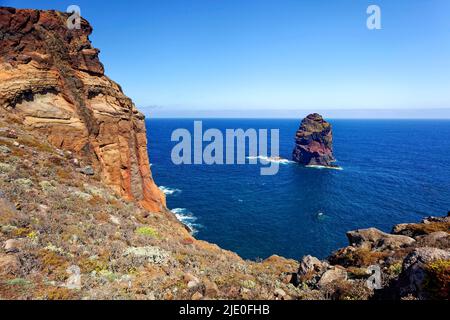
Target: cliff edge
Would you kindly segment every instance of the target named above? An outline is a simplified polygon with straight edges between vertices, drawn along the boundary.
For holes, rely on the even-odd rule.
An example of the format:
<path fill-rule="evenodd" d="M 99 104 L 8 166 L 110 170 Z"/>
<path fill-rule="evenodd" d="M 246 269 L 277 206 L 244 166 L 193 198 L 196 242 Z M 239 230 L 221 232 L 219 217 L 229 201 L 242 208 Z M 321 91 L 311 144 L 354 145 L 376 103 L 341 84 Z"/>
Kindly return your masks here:
<path fill-rule="evenodd" d="M 125 96 L 120 86 L 105 76 L 103 67 L 98 57 L 99 50 L 92 47 L 89 36 L 93 30 L 88 22 L 82 18 L 80 30 L 69 30 L 66 26 L 68 15 L 57 11 L 22 10 L 2 7 L 0 11 L 0 111 L 12 121 L 19 121 L 27 127 L 44 134 L 55 147 L 70 151 L 86 160 L 84 165 L 93 167 L 101 179 L 117 193 L 126 199 L 139 201 L 149 211 L 162 211 L 165 207 L 165 198 L 153 181 L 149 165 L 144 117 L 129 98 Z M 93 174 L 91 168 L 87 174 Z"/>

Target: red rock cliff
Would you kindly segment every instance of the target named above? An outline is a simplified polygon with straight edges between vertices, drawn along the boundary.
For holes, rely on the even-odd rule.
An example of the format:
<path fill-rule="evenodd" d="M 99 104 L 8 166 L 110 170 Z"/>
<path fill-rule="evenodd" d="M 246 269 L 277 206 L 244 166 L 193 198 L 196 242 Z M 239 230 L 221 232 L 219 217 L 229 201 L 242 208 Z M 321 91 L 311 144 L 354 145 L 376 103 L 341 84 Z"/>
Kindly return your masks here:
<path fill-rule="evenodd" d="M 0 7 L 0 109 L 5 115 L 15 117 L 29 127 L 44 133 L 52 144 L 60 148 L 72 151 L 87 158 L 100 174 L 102 180 L 123 197 L 140 201 L 145 208 L 151 211 L 159 211 L 165 208 L 165 198 L 153 181 L 149 165 L 144 117 L 136 108 L 132 101 L 124 95 L 120 86 L 104 75 L 104 69 L 98 58 L 99 50 L 92 47 L 88 37 L 93 30 L 86 20 L 82 19 L 81 30 L 69 30 L 66 26 L 68 15 L 54 11 L 22 10 Z"/>

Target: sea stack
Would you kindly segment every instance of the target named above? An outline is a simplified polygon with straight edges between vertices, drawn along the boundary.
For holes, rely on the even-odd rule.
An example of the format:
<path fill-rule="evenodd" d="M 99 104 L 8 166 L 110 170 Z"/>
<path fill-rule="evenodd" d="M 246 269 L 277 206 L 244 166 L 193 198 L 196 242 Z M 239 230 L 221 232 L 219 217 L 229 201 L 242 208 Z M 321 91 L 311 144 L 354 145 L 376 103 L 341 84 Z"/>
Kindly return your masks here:
<path fill-rule="evenodd" d="M 309 115 L 304 119 L 302 121 L 299 129 L 296 134 L 295 148 L 293 152 L 293 161 L 294 161 L 306 166 L 316 166 L 335 167 L 334 163 L 335 159 L 333 155 L 333 150 L 332 141 L 333 141 L 331 124 L 324 120 L 320 114 L 315 113 Z"/>

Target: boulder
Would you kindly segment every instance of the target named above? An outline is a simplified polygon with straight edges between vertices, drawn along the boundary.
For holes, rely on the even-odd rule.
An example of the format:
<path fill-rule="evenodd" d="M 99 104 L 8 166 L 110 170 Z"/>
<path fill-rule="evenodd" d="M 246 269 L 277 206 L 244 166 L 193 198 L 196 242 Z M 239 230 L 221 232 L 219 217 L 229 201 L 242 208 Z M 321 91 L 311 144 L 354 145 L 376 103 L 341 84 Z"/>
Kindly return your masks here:
<path fill-rule="evenodd" d="M 0 254 L 0 275 L 18 275 L 20 271 L 21 266 L 20 261 L 16 255 L 4 255 Z"/>
<path fill-rule="evenodd" d="M 216 284 L 216 283 L 207 279 L 206 278 L 203 282 L 204 288 L 205 286 L 205 291 L 204 293 L 205 297 L 210 298 L 216 298 L 219 294 L 219 289 Z"/>
<path fill-rule="evenodd" d="M 353 231 L 348 232 L 347 235 L 350 245 L 358 247 L 364 247 L 370 249 L 397 249 L 403 247 L 408 246 L 414 243 L 415 241 L 414 239 L 407 236 L 399 235 L 394 235 L 383 232 L 375 228 L 371 228 L 367 229 L 364 229 Z"/>
<path fill-rule="evenodd" d="M 133 258 L 137 261 L 146 262 L 155 264 L 160 265 L 164 265 L 168 262 L 170 255 L 167 251 L 158 247 L 154 246 L 147 246 L 145 247 L 130 247 L 124 251 L 123 256 Z"/>
<path fill-rule="evenodd" d="M 187 283 L 187 288 L 190 289 L 195 288 L 199 286 L 199 282 L 197 281 L 192 280 Z"/>
<path fill-rule="evenodd" d="M 197 292 L 193 294 L 191 298 L 191 300 L 196 301 L 201 300 L 203 299 L 203 295 L 199 292 Z"/>
<path fill-rule="evenodd" d="M 398 288 L 399 286 L 399 292 L 401 296 L 405 296 L 412 295 L 419 298 L 426 299 L 428 298 L 429 293 L 426 288 L 428 274 L 427 269 L 427 265 L 438 260 L 450 260 L 450 251 L 429 247 L 423 247 L 421 248 L 417 248 L 406 257 L 403 262 L 402 271 L 399 277 Z"/>
<path fill-rule="evenodd" d="M 323 274 L 318 283 L 319 286 L 324 286 L 328 284 L 332 283 L 336 281 L 343 281 L 347 280 L 347 274 L 346 270 L 336 267 L 333 268 L 329 270 L 328 270 Z"/>
<path fill-rule="evenodd" d="M 8 137 L 6 138 L 14 139 L 18 139 L 18 136 L 16 131 L 12 129 L 10 130 L 8 130 L 6 136 Z"/>
<path fill-rule="evenodd" d="M 286 296 L 286 292 L 282 289 L 280 288 L 278 288 L 274 290 L 274 295 L 279 298 L 282 298 Z"/>
<path fill-rule="evenodd" d="M 93 176 L 95 174 L 94 169 L 90 166 L 86 166 L 84 167 L 76 170 L 81 173 L 89 176 Z"/>
<path fill-rule="evenodd" d="M 404 235 L 415 238 L 419 236 L 425 235 L 440 231 L 444 231 L 450 234 L 450 217 L 430 217 L 423 219 L 421 223 L 407 223 L 399 224 L 393 227 L 392 233 L 399 235 Z"/>
<path fill-rule="evenodd" d="M 444 231 L 439 231 L 437 232 L 436 232 L 426 235 L 420 237 L 421 239 L 425 239 L 430 241 L 434 241 L 450 237 L 450 234 Z"/>
<path fill-rule="evenodd" d="M 197 282 L 198 283 L 200 282 L 198 278 L 193 275 L 189 273 L 185 273 L 183 276 L 183 280 L 187 283 L 191 281 Z"/>
<path fill-rule="evenodd" d="M 20 244 L 20 243 L 18 240 L 14 239 L 10 239 L 6 241 L 5 240 L 4 248 L 6 253 L 10 254 L 11 253 L 15 253 L 19 252 Z"/>
<path fill-rule="evenodd" d="M 323 265 L 321 261 L 318 259 L 309 255 L 304 257 L 301 259 L 298 274 L 299 276 L 303 276 L 309 273 L 313 272 L 317 272 L 321 270 Z"/>
<path fill-rule="evenodd" d="M 204 282 L 205 292 L 204 290 L 204 295 L 209 298 L 216 298 L 219 294 L 219 290 L 216 284 L 216 283 L 206 279 Z"/>
<path fill-rule="evenodd" d="M 437 231 L 439 232 L 434 232 L 430 234 L 419 236 L 416 239 L 417 243 L 422 247 L 437 247 L 443 249 L 450 249 L 450 234 L 444 231 Z"/>
<path fill-rule="evenodd" d="M 450 216 L 442 217 L 436 217 L 430 216 L 432 217 L 428 217 L 422 220 L 422 223 L 426 224 L 435 223 L 446 223 L 450 222 Z"/>
<path fill-rule="evenodd" d="M 121 224 L 121 222 L 119 218 L 115 216 L 111 215 L 109 215 L 109 220 L 114 224 L 118 226 L 122 225 Z"/>
<path fill-rule="evenodd" d="M 185 273 L 183 277 L 184 282 L 187 283 L 187 286 L 189 289 L 198 287 L 200 284 L 200 280 L 196 277 L 189 273 Z"/>
<path fill-rule="evenodd" d="M 72 158 L 74 159 L 71 159 L 72 164 L 76 167 L 79 167 L 80 165 L 80 163 L 78 159 L 76 158 Z"/>
<path fill-rule="evenodd" d="M 72 290 L 81 290 L 82 285 L 81 282 L 81 271 L 79 267 L 75 265 L 71 265 L 73 266 L 68 267 L 66 271 L 70 276 L 69 277 L 66 281 L 64 285 L 67 289 Z"/>

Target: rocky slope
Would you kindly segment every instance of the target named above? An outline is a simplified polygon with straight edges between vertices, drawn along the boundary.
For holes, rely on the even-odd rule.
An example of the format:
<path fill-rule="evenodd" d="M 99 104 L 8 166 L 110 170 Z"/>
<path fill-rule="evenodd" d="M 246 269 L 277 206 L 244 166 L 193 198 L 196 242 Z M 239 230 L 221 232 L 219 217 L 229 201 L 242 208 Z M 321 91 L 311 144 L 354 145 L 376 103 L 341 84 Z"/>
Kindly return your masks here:
<path fill-rule="evenodd" d="M 91 176 L 79 172 L 72 153 L 58 149 L 48 142 L 45 135 L 20 123 L 15 123 L 0 114 L 0 299 L 286 299 L 448 299 L 450 295 L 450 217 L 429 218 L 420 223 L 396 225 L 390 235 L 373 228 L 348 232 L 349 246 L 336 251 L 326 261 L 307 256 L 298 261 L 275 256 L 259 262 L 243 260 L 235 254 L 194 238 L 169 212 L 151 213 L 131 201 L 126 201 L 101 181 L 98 171 Z M 382 289 L 375 290 L 366 285 L 373 265 L 380 267 Z"/>
<path fill-rule="evenodd" d="M 297 261 L 274 256 L 259 262 L 243 260 L 235 254 L 194 238 L 164 206 L 164 200 L 151 179 L 147 156 L 143 118 L 117 85 L 103 75 L 103 69 L 87 38 L 91 29 L 84 20 L 82 30 L 71 33 L 63 28 L 64 15 L 53 11 L 37 11 L 0 8 L 1 67 L 0 72 L 0 260 L 0 299 L 342 299 L 448 299 L 450 278 L 450 217 L 425 219 L 422 223 L 395 226 L 391 235 L 375 229 L 359 230 L 348 233 L 349 246 L 336 251 L 325 261 L 309 256 Z M 373 265 L 380 266 L 382 289 L 375 290 L 366 284 Z"/>
<path fill-rule="evenodd" d="M 295 147 L 293 153 L 293 161 L 294 161 L 307 166 L 313 166 L 311 165 L 332 167 L 335 160 L 333 154 L 332 139 L 332 129 L 330 124 L 323 119 L 321 115 L 316 113 L 308 115 L 305 119 L 302 120 L 301 125 L 296 135 Z"/>
<path fill-rule="evenodd" d="M 152 211 L 162 211 L 165 206 L 165 199 L 152 180 L 147 151 L 146 132 L 143 115 L 137 110 L 131 100 L 123 94 L 120 86 L 104 75 L 104 69 L 98 58 L 99 50 L 93 48 L 88 37 L 93 30 L 86 20 L 82 20 L 81 30 L 69 30 L 66 26 L 67 15 L 56 11 L 18 10 L 11 8 L 0 8 L 0 107 L 2 113 L 45 135 L 54 146 L 83 156 L 85 160 L 83 166 L 88 165 L 99 171 L 101 179 L 117 193 L 128 199 L 138 199 L 144 207 Z M 93 169 L 89 168 L 84 172 L 91 174 Z"/>

